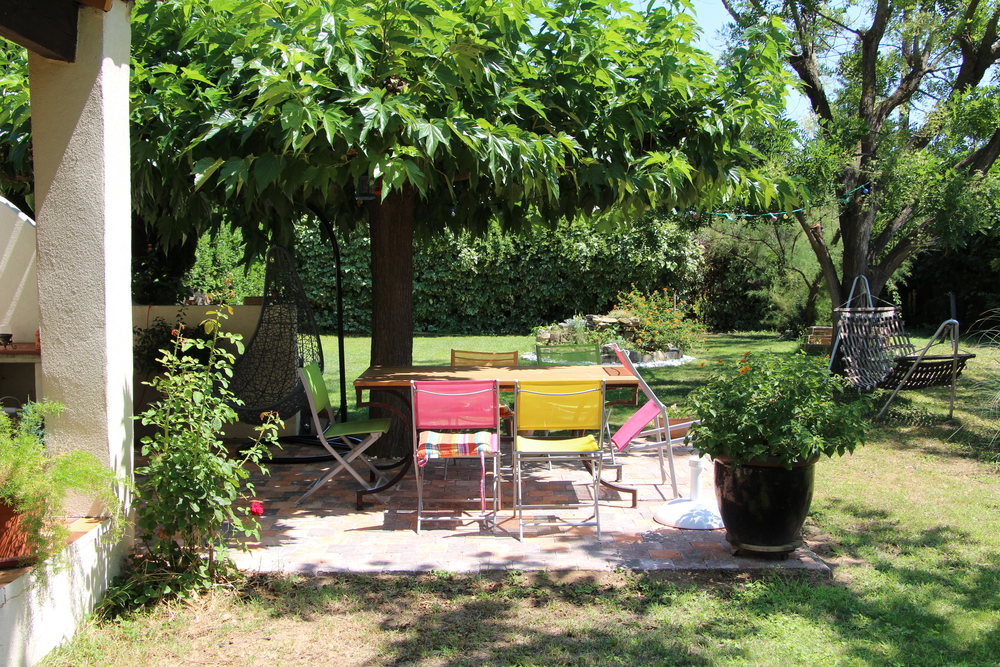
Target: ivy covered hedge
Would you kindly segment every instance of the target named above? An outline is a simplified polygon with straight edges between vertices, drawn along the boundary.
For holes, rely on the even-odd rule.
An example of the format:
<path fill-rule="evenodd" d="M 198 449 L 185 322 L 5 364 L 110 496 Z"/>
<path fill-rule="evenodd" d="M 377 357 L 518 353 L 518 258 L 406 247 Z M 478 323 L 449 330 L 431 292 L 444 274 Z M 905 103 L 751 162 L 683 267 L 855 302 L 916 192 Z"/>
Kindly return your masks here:
<path fill-rule="evenodd" d="M 593 225 L 580 222 L 566 223 L 553 230 L 537 229 L 531 236 L 512 236 L 493 227 L 482 237 L 448 234 L 417 242 L 414 263 L 414 315 L 416 331 L 459 333 L 525 334 L 538 325 L 553 323 L 576 314 L 601 313 L 611 310 L 619 291 L 664 289 L 683 293 L 696 276 L 701 251 L 690 236 L 665 219 L 650 216 L 610 233 L 594 233 Z M 296 256 L 300 275 L 322 331 L 333 331 L 336 326 L 335 297 L 335 269 L 332 249 L 317 229 L 303 226 L 298 229 Z M 366 236 L 356 235 L 341 239 L 346 331 L 368 333 L 371 319 L 370 245 Z"/>

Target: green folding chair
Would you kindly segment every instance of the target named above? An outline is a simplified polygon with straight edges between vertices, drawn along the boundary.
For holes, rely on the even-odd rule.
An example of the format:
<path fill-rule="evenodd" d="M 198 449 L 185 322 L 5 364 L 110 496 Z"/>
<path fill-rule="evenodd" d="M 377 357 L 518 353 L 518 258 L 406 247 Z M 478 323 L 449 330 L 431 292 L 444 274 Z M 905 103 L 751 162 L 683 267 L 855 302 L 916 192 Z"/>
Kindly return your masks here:
<path fill-rule="evenodd" d="M 336 465 L 312 485 L 295 503 L 300 504 L 312 495 L 324 484 L 343 471 L 347 471 L 353 477 L 366 489 L 373 488 L 351 464 L 356 460 L 364 464 L 382 484 L 387 481 L 384 475 L 364 456 L 364 452 L 390 428 L 391 418 L 385 418 L 332 423 L 324 429 L 320 428 L 319 413 L 325 411 L 329 414 L 333 414 L 327 389 L 318 363 L 311 363 L 297 370 L 305 390 L 313 421 L 316 426 L 318 439 L 323 446 L 335 459 Z M 384 503 L 376 494 L 375 498 Z"/>
<path fill-rule="evenodd" d="M 537 366 L 601 364 L 600 344 L 581 344 L 547 345 L 536 344 L 536 362 Z"/>

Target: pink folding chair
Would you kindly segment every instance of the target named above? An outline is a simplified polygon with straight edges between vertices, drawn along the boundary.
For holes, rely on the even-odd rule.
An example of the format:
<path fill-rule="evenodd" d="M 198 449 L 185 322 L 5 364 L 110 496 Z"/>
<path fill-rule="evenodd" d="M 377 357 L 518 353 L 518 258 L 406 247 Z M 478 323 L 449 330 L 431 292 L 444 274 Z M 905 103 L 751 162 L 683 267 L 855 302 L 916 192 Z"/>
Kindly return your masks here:
<path fill-rule="evenodd" d="M 643 392 L 648 398 L 647 402 L 612 435 L 611 440 L 613 452 L 639 451 L 656 447 L 658 451 L 662 483 L 666 483 L 667 475 L 664 463 L 664 449 L 666 449 L 672 489 L 674 498 L 678 498 L 678 493 L 672 449 L 673 445 L 684 444 L 689 428 L 698 421 L 690 418 L 670 418 L 666 406 L 656 396 L 647 382 L 643 379 L 627 354 L 616 345 L 612 346 L 619 360 L 637 379 Z M 654 438 L 650 442 L 647 438 Z"/>
<path fill-rule="evenodd" d="M 499 460 L 500 456 L 499 440 L 500 408 L 498 381 L 446 381 L 411 381 L 411 395 L 414 453 L 418 495 L 417 512 L 417 532 L 420 533 L 422 520 L 464 520 L 464 515 L 424 517 L 424 475 L 426 464 L 435 459 L 480 458 L 480 515 L 472 520 L 488 521 L 495 534 L 500 501 Z M 492 494 L 486 492 L 486 457 L 492 458 Z M 487 503 L 492 502 L 492 511 L 487 511 Z"/>

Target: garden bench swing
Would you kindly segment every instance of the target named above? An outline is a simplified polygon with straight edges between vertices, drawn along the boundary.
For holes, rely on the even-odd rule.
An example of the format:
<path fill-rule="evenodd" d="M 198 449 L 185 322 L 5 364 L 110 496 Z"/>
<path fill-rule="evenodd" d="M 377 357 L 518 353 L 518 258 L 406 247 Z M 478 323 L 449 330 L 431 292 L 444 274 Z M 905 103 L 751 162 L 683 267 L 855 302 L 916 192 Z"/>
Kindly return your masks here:
<path fill-rule="evenodd" d="M 955 395 L 955 383 L 973 354 L 959 350 L 959 322 L 953 318 L 942 323 L 925 347 L 918 354 L 905 329 L 899 308 L 893 305 L 875 306 L 866 276 L 855 277 L 846 305 L 834 310 L 837 321 L 829 366 L 831 370 L 840 369 L 848 381 L 858 390 L 891 389 L 892 393 L 876 418 L 880 420 L 900 391 L 951 385 L 949 420 L 953 414 Z M 927 354 L 933 345 L 945 342 L 946 338 L 951 348 L 950 354 Z"/>

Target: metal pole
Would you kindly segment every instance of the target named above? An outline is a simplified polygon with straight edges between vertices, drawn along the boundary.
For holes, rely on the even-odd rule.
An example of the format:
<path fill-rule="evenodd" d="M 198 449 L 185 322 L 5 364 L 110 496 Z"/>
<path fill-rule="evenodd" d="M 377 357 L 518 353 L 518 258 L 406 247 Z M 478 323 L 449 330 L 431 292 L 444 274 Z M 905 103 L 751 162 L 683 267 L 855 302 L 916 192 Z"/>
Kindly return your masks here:
<path fill-rule="evenodd" d="M 341 400 L 338 421 L 343 422 L 348 421 L 344 334 L 342 285 L 341 256 L 337 237 L 329 220 L 322 211 L 313 205 L 309 205 L 310 210 L 315 214 L 322 228 L 330 240 L 334 251 L 334 256 L 336 280 L 336 305 L 338 336 L 339 384 Z"/>

